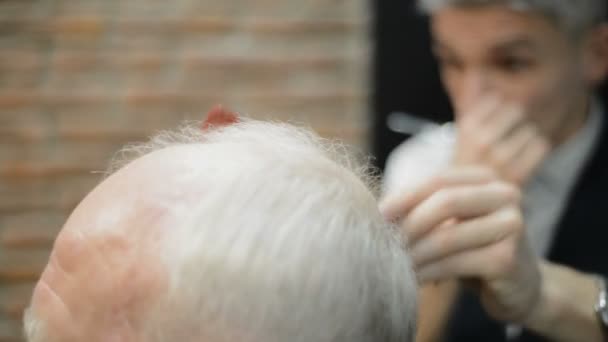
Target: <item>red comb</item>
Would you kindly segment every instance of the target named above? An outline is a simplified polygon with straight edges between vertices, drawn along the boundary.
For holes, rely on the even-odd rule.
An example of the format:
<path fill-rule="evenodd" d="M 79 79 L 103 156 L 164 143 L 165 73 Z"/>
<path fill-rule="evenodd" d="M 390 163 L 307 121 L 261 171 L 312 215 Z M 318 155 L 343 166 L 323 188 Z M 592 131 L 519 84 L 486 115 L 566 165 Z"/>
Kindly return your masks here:
<path fill-rule="evenodd" d="M 207 130 L 213 127 L 219 127 L 229 125 L 240 122 L 237 114 L 231 111 L 226 109 L 221 105 L 216 105 L 208 112 L 206 118 L 202 124 L 201 129 L 203 130 Z"/>

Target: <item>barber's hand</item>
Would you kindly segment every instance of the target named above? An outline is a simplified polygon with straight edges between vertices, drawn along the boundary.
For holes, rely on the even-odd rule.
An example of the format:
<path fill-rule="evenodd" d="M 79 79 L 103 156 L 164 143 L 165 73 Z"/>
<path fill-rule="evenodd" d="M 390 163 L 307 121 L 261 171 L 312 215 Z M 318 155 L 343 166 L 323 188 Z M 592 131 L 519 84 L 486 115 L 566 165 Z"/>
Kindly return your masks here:
<path fill-rule="evenodd" d="M 542 162 L 548 153 L 550 148 L 548 141 L 535 126 L 527 119 L 523 109 L 518 105 L 507 103 L 495 97 L 487 97 L 482 99 L 461 115 L 457 121 L 457 128 L 458 132 L 454 163 L 458 165 L 481 164 L 492 168 L 504 180 L 520 185 L 526 183 L 532 174 Z"/>
<path fill-rule="evenodd" d="M 381 208 L 386 218 L 400 222 L 407 239 L 419 280 L 425 282 L 449 279 L 467 280 L 468 284 L 474 284 L 488 313 L 500 320 L 519 321 L 525 319 L 538 300 L 541 282 L 538 261 L 531 252 L 526 241 L 521 211 L 519 205 L 521 196 L 518 188 L 504 181 L 488 167 L 454 167 L 436 177 L 417 191 L 397 198 L 389 198 L 382 203 Z"/>

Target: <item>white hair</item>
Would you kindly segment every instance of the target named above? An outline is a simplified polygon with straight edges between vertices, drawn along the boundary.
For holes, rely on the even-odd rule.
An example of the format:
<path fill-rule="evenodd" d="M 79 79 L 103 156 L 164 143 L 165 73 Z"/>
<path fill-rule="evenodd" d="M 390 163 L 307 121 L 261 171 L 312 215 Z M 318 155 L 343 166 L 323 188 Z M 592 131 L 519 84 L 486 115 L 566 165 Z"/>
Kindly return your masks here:
<path fill-rule="evenodd" d="M 359 164 L 343 146 L 323 140 L 307 130 L 284 124 L 265 123 L 244 119 L 240 123 L 204 132 L 195 127 L 188 127 L 176 132 L 165 132 L 143 145 L 132 146 L 124 150 L 112 169 L 135 157 L 154 151 L 187 145 L 206 159 L 186 178 L 206 183 L 205 191 L 189 209 L 181 211 L 179 224 L 168 230 L 159 252 L 169 274 L 169 288 L 146 316 L 144 341 L 189 341 L 194 336 L 211 336 L 222 341 L 271 342 L 343 342 L 413 341 L 416 311 L 416 284 L 410 262 L 395 228 L 383 219 L 377 208 L 377 200 L 370 190 L 376 182 L 370 175 L 370 168 Z"/>
<path fill-rule="evenodd" d="M 24 332 L 28 342 L 42 342 L 47 341 L 44 324 L 44 322 L 36 317 L 33 313 L 30 308 L 27 308 L 24 313 Z"/>
<path fill-rule="evenodd" d="M 425 13 L 430 14 L 438 10 L 447 6 L 474 6 L 504 4 L 515 10 L 530 11 L 537 12 L 549 18 L 570 33 L 579 33 L 599 23 L 606 18 L 606 0 L 418 0 L 418 5 Z"/>

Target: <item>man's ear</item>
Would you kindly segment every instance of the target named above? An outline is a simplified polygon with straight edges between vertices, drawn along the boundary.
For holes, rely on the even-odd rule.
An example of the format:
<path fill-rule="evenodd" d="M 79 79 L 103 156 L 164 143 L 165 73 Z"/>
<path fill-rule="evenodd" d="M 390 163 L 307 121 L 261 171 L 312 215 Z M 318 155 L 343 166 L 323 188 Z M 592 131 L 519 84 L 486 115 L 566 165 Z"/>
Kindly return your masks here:
<path fill-rule="evenodd" d="M 226 126 L 237 123 L 240 121 L 237 114 L 231 111 L 226 109 L 221 105 L 216 105 L 208 112 L 206 118 L 203 122 L 201 128 L 202 130 L 206 130 L 210 129 L 214 127 L 219 127 Z"/>
<path fill-rule="evenodd" d="M 591 32 L 588 42 L 587 57 L 586 78 L 592 86 L 596 86 L 604 80 L 608 75 L 608 23 L 601 24 Z"/>

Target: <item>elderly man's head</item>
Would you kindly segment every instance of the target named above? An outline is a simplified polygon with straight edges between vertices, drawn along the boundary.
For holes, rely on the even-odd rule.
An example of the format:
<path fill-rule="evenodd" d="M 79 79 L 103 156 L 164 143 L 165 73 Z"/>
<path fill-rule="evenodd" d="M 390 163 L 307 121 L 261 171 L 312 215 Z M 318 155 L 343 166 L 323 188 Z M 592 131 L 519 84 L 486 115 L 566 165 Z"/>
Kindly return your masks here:
<path fill-rule="evenodd" d="M 57 238 L 49 263 L 36 288 L 25 319 L 26 333 L 30 342 L 79 341 L 199 341 L 203 342 L 342 341 L 409 341 L 412 335 L 415 313 L 415 282 L 409 262 L 395 233 L 383 220 L 365 181 L 365 171 L 357 168 L 339 148 L 325 143 L 307 131 L 289 126 L 247 121 L 204 132 L 192 129 L 162 135 L 143 147 L 131 148 L 141 156 L 115 172 L 90 193 L 75 210 Z"/>

